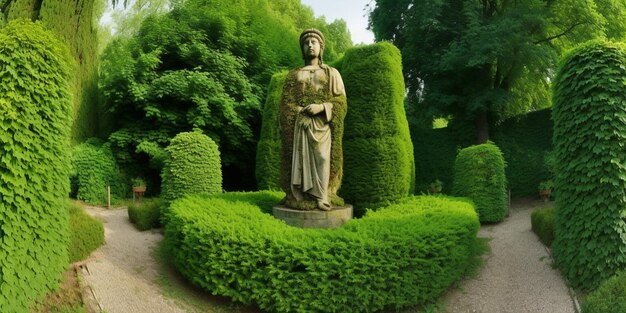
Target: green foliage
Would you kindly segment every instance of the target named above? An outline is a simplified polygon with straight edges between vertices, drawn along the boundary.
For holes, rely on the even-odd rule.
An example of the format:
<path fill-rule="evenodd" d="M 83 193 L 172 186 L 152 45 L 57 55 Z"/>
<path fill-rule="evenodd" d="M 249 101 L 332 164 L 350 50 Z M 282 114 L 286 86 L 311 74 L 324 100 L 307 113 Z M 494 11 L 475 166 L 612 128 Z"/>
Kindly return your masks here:
<path fill-rule="evenodd" d="M 103 204 L 107 203 L 107 186 L 111 186 L 111 197 L 114 199 L 121 199 L 125 197 L 127 193 L 127 185 L 125 184 L 110 148 L 108 144 L 102 145 L 93 140 L 73 147 L 71 151 L 72 179 L 72 195 L 78 199 L 93 204 Z"/>
<path fill-rule="evenodd" d="M 177 135 L 166 149 L 169 155 L 162 172 L 162 197 L 165 202 L 168 203 L 186 194 L 203 193 L 221 193 L 222 189 L 222 176 L 220 158 L 220 152 L 216 143 L 207 136 L 197 132 L 185 132 Z"/>
<path fill-rule="evenodd" d="M 476 145 L 460 150 L 455 161 L 454 168 L 453 194 L 470 198 L 476 206 L 477 212 L 481 222 L 499 222 L 503 220 L 508 210 L 506 185 L 505 168 L 506 164 L 499 148 L 494 143 L 486 143 L 488 144 Z"/>
<path fill-rule="evenodd" d="M 532 212 L 531 217 L 531 226 L 533 231 L 539 238 L 543 244 L 549 247 L 551 246 L 554 239 L 555 223 L 555 211 L 553 207 L 544 208 L 538 209 Z"/>
<path fill-rule="evenodd" d="M 496 126 L 493 132 L 493 140 L 501 150 L 507 163 L 506 174 L 507 180 L 513 196 L 519 197 L 524 196 L 535 196 L 537 192 L 537 186 L 540 182 L 551 178 L 550 168 L 545 161 L 552 146 L 553 123 L 551 119 L 551 110 L 546 109 L 540 111 L 532 112 L 522 116 L 511 118 Z"/>
<path fill-rule="evenodd" d="M 626 32 L 625 18 L 626 8 L 623 1 L 607 0 L 581 0 L 553 1 L 535 0 L 513 1 L 431 0 L 376 0 L 370 15 L 370 25 L 377 40 L 391 40 L 403 53 L 403 69 L 408 91 L 407 96 L 408 105 L 415 118 L 431 118 L 451 115 L 470 119 L 475 118 L 479 125 L 486 126 L 487 119 L 481 120 L 476 118 L 485 113 L 494 117 L 504 117 L 550 106 L 550 81 L 556 61 L 562 49 L 590 39 L 611 36 L 622 39 Z"/>
<path fill-rule="evenodd" d="M 136 36 L 117 38 L 103 53 L 101 86 L 107 107 L 114 121 L 110 140 L 121 164 L 133 175 L 141 175 L 149 179 L 156 170 L 145 167 L 146 159 L 135 148 L 142 142 L 147 141 L 166 147 L 171 138 L 181 132 L 200 129 L 219 145 L 224 165 L 225 185 L 228 189 L 255 189 L 254 174 L 254 152 L 260 126 L 261 99 L 265 98 L 265 88 L 274 73 L 302 63 L 298 41 L 299 31 L 294 22 L 302 16 L 310 15 L 309 20 L 313 22 L 312 12 L 304 10 L 299 1 L 289 0 L 274 1 L 254 0 L 190 0 L 175 2 L 172 10 L 166 14 L 149 16 L 142 23 Z M 332 38 L 328 38 L 328 50 L 330 54 Z M 336 37 L 341 39 L 341 31 L 336 31 Z"/>
<path fill-rule="evenodd" d="M 626 267 L 626 245 L 624 211 L 626 204 L 626 113 L 626 95 L 624 88 L 626 81 L 626 45 L 604 42 L 591 42 L 569 52 L 561 62 L 555 82 L 553 115 L 554 125 L 554 147 L 556 171 L 555 188 L 555 205 L 557 212 L 555 240 L 553 246 L 556 263 L 573 286 L 592 289 L 618 270 Z"/>
<path fill-rule="evenodd" d="M 133 203 L 128 206 L 128 213 L 131 223 L 133 223 L 138 230 L 142 231 L 160 227 L 160 212 L 163 202 L 158 198 L 144 198 L 138 203 Z"/>
<path fill-rule="evenodd" d="M 281 140 L 279 129 L 279 109 L 284 82 L 288 72 L 282 72 L 274 75 L 268 88 L 267 97 L 263 110 L 263 117 L 260 138 L 257 144 L 256 165 L 256 178 L 258 189 L 263 190 L 280 190 L 280 162 Z"/>
<path fill-rule="evenodd" d="M 72 203 L 68 205 L 69 209 L 70 217 L 69 223 L 70 237 L 68 248 L 69 259 L 70 263 L 82 260 L 88 257 L 90 254 L 104 243 L 104 230 L 102 222 L 92 217 L 85 212 L 80 204 Z"/>
<path fill-rule="evenodd" d="M 70 57 L 66 47 L 40 24 L 14 20 L 0 31 L 0 109 L 0 217 L 0 312 L 26 312 L 30 304 L 49 290 L 57 287 L 60 275 L 67 267 L 68 214 L 63 201 L 69 191 L 69 142 L 70 126 L 69 63 Z"/>
<path fill-rule="evenodd" d="M 402 75 L 401 54 L 391 43 L 379 43 L 373 45 L 357 47 L 347 51 L 342 63 L 341 72 L 349 98 L 349 113 L 345 118 L 344 149 L 344 175 L 341 195 L 358 209 L 370 208 L 374 209 L 396 201 L 412 193 L 414 189 L 415 165 L 414 167 L 413 149 L 403 104 L 405 88 Z"/>
<path fill-rule="evenodd" d="M 175 266 L 190 281 L 213 294 L 226 296 L 243 303 L 256 303 L 262 310 L 270 312 L 373 312 L 388 308 L 398 308 L 431 302 L 464 273 L 473 254 L 479 222 L 471 204 L 461 199 L 428 196 L 407 198 L 395 205 L 369 212 L 364 218 L 351 221 L 338 230 L 293 228 L 261 211 L 258 202 L 279 201 L 281 194 L 264 192 L 264 194 L 239 194 L 227 201 L 223 195 L 215 198 L 201 195 L 185 197 L 174 202 L 171 207 L 171 219 L 166 228 L 166 243 Z"/>
<path fill-rule="evenodd" d="M 603 313 L 626 312 L 626 271 L 620 271 L 612 277 L 601 283 L 599 287 L 585 298 L 581 305 L 581 313 Z"/>

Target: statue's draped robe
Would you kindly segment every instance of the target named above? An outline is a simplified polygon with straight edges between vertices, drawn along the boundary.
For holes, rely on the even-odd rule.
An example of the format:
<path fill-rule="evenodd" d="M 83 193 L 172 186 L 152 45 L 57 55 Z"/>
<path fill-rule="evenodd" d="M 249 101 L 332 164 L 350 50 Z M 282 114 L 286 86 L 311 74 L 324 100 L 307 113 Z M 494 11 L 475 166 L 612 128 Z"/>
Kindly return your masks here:
<path fill-rule="evenodd" d="M 304 200 L 321 200 L 324 204 L 329 205 L 329 198 L 335 197 L 340 184 L 342 172 L 341 167 L 342 152 L 341 139 L 343 132 L 343 120 L 346 110 L 345 90 L 340 76 L 336 69 L 324 65 L 316 69 L 299 68 L 289 72 L 285 82 L 281 101 L 280 124 L 282 136 L 282 147 L 281 182 L 283 189 L 287 194 L 288 203 L 298 203 Z M 310 104 L 323 104 L 324 110 L 320 113 L 312 116 L 300 111 Z"/>

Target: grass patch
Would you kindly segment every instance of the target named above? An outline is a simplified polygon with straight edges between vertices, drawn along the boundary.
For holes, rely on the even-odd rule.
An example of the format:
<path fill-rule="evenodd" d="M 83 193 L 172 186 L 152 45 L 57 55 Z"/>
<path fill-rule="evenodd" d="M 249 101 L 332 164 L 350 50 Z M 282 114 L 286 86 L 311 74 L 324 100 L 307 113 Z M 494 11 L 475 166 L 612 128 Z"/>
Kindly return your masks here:
<path fill-rule="evenodd" d="M 82 301 L 81 290 L 78 276 L 75 269 L 71 268 L 63 274 L 63 281 L 59 288 L 55 291 L 48 293 L 44 299 L 36 303 L 30 310 L 31 313 L 91 313 Z"/>

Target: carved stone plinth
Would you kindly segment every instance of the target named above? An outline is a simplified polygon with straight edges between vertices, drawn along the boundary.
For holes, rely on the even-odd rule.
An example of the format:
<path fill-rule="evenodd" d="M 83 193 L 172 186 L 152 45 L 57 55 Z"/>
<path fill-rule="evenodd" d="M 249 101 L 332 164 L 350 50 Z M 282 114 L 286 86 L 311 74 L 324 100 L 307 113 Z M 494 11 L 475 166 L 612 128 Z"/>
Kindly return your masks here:
<path fill-rule="evenodd" d="M 353 209 L 352 205 L 347 205 L 340 207 L 334 207 L 329 211 L 312 210 L 312 211 L 294 210 L 281 205 L 273 207 L 273 214 L 275 218 L 285 221 L 287 225 L 304 228 L 337 228 L 343 225 L 353 217 Z"/>

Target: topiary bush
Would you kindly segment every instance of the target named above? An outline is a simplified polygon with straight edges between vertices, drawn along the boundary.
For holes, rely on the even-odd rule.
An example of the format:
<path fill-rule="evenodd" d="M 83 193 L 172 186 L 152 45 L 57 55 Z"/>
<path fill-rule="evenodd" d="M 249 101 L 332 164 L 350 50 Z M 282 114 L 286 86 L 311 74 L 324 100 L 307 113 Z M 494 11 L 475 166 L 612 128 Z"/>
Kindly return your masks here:
<path fill-rule="evenodd" d="M 404 108 L 404 96 L 405 92 L 400 51 L 390 43 L 384 42 L 350 49 L 346 52 L 340 71 L 344 81 L 348 100 L 348 113 L 345 118 L 344 147 L 344 178 L 340 195 L 344 197 L 347 203 L 352 203 L 357 210 L 367 208 L 374 209 L 396 201 L 412 193 L 414 189 L 415 169 L 412 145 Z"/>
<path fill-rule="evenodd" d="M 194 284 L 216 295 L 226 296 L 243 303 L 256 303 L 262 310 L 270 312 L 373 312 L 388 308 L 398 308 L 431 302 L 464 273 L 473 254 L 479 222 L 472 205 L 466 200 L 452 198 L 424 196 L 408 198 L 394 205 L 370 212 L 361 219 L 350 221 L 340 229 L 304 229 L 292 227 L 262 212 L 260 206 L 268 207 L 282 198 L 282 192 L 210 196 L 198 195 L 184 197 L 171 204 L 170 220 L 165 229 L 166 244 L 174 264 L 183 275 Z"/>
<path fill-rule="evenodd" d="M 545 245 L 549 247 L 551 246 L 554 239 L 555 219 L 555 211 L 553 207 L 546 207 L 548 208 L 543 208 L 533 211 L 531 215 L 531 226 L 533 231 L 539 238 L 541 242 Z"/>
<path fill-rule="evenodd" d="M 556 170 L 555 189 L 556 226 L 553 246 L 555 261 L 573 286 L 592 289 L 620 269 L 626 268 L 626 223 L 624 216 L 626 205 L 626 45 L 622 44 L 596 41 L 581 46 L 568 53 L 561 61 L 554 83 L 553 108 L 554 134 L 553 138 Z"/>
<path fill-rule="evenodd" d="M 57 287 L 61 274 L 67 268 L 68 214 L 64 201 L 69 192 L 69 136 L 70 132 L 69 55 L 67 48 L 40 24 L 23 21 L 12 21 L 0 31 L 0 152 L 0 312 L 27 312 L 29 305 L 49 290 Z"/>
<path fill-rule="evenodd" d="M 473 146 L 460 150 L 455 161 L 454 168 L 453 195 L 469 197 L 474 203 L 481 222 L 499 222 L 503 220 L 507 212 L 508 207 L 507 200 L 505 169 L 506 165 L 502 154 L 498 147 L 494 144 L 490 143 Z"/>
<path fill-rule="evenodd" d="M 87 214 L 79 204 L 71 203 L 68 205 L 70 217 L 69 223 L 70 235 L 70 239 L 68 249 L 69 259 L 70 263 L 82 260 L 88 257 L 90 254 L 104 243 L 104 229 L 101 222 Z"/>
<path fill-rule="evenodd" d="M 72 162 L 72 195 L 79 199 L 91 204 L 103 204 L 107 203 L 107 186 L 111 186 L 111 195 L 112 199 L 120 199 L 125 198 L 128 188 L 123 179 L 112 152 L 108 144 L 102 145 L 96 140 L 90 140 L 72 148 L 71 152 Z"/>
<path fill-rule="evenodd" d="M 626 312 L 626 271 L 620 271 L 612 277 L 601 283 L 599 287 L 585 298 L 581 305 L 581 313 L 607 313 Z"/>
<path fill-rule="evenodd" d="M 133 203 L 128 206 L 128 213 L 130 221 L 134 224 L 137 229 L 141 231 L 148 230 L 153 228 L 157 228 L 161 226 L 160 219 L 160 212 L 162 205 L 162 201 L 158 198 L 144 198 L 138 203 Z"/>
<path fill-rule="evenodd" d="M 169 156 L 165 161 L 163 170 L 161 174 L 162 180 L 162 189 L 161 198 L 165 201 L 165 205 L 177 198 L 186 194 L 201 193 L 208 193 L 213 194 L 222 192 L 222 178 L 220 156 L 219 150 L 217 145 L 211 138 L 198 132 L 183 132 L 175 136 L 166 150 Z"/>
<path fill-rule="evenodd" d="M 263 190 L 280 190 L 280 164 L 281 142 L 279 123 L 279 107 L 283 88 L 283 84 L 287 76 L 287 72 L 282 72 L 273 75 L 270 84 L 268 88 L 267 97 L 263 110 L 263 115 L 261 132 L 256 151 L 256 167 L 255 172 L 258 189 Z"/>

